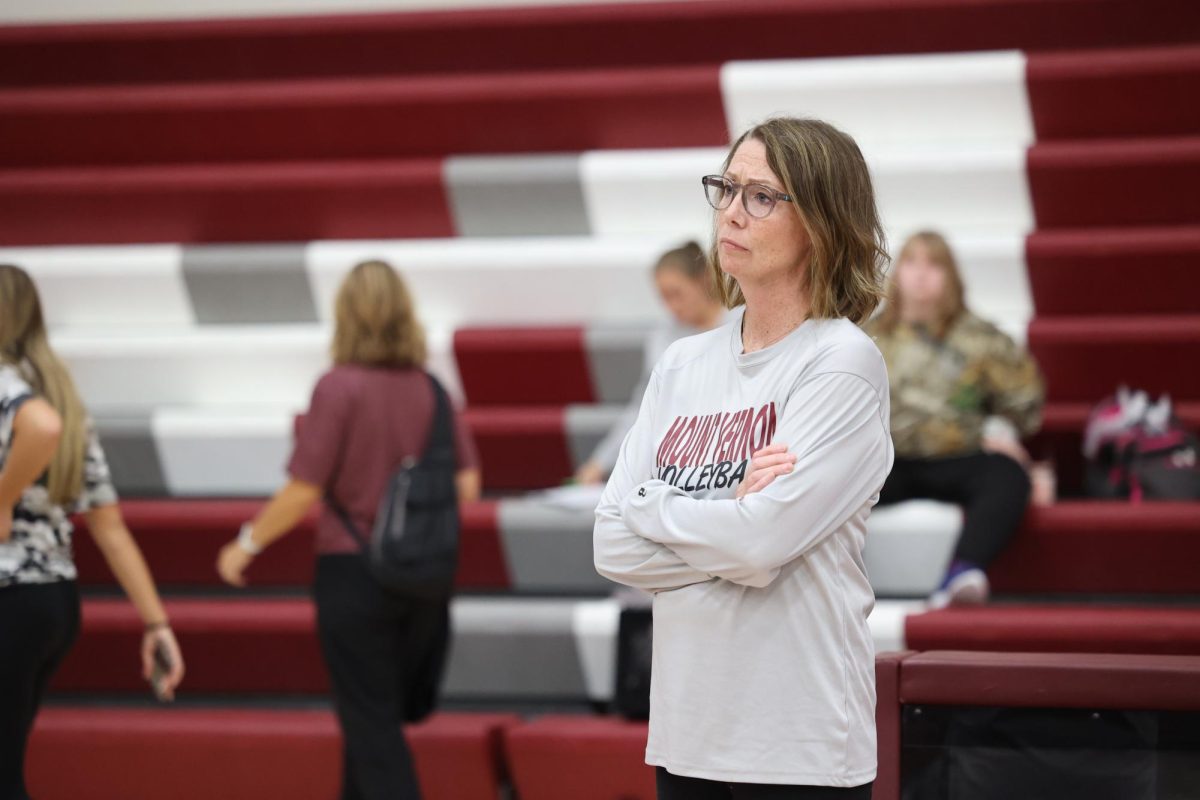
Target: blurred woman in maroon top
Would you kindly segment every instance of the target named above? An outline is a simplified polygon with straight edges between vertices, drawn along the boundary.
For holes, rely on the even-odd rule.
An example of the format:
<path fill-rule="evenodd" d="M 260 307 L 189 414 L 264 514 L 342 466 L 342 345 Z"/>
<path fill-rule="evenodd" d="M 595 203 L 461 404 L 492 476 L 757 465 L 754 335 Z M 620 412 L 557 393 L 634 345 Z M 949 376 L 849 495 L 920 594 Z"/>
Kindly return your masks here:
<path fill-rule="evenodd" d="M 316 383 L 309 411 L 297 421 L 295 447 L 288 467 L 289 481 L 219 554 L 218 571 L 230 585 L 245 586 L 243 574 L 256 554 L 291 530 L 328 493 L 346 511 L 362 533 L 371 531 L 376 508 L 391 474 L 406 457 L 420 457 L 433 425 L 434 397 L 425 368 L 425 339 L 401 275 L 383 261 L 358 264 L 342 283 L 336 302 L 336 326 L 332 350 L 334 366 Z M 418 799 L 419 789 L 400 723 L 426 713 L 430 681 L 440 676 L 449 638 L 449 614 L 447 601 L 420 601 L 386 590 L 372 578 L 358 544 L 330 508 L 323 508 L 318 525 L 314 595 L 322 651 L 329 670 L 344 741 L 343 799 Z M 478 457 L 458 414 L 453 417 L 459 470 L 457 482 L 460 503 L 479 497 Z"/>

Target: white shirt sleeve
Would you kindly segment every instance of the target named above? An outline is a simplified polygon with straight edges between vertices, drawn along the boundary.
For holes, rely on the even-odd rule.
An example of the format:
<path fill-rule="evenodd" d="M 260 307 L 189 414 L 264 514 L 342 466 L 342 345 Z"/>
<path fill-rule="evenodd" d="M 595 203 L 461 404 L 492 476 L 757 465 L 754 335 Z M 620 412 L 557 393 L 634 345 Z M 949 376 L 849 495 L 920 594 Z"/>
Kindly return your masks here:
<path fill-rule="evenodd" d="M 666 590 L 711 580 L 712 576 L 691 566 L 666 546 L 652 541 L 631 531 L 623 521 L 620 506 L 621 500 L 652 474 L 653 452 L 651 415 L 659 393 L 660 380 L 658 372 L 652 372 L 636 421 L 622 443 L 615 467 L 596 510 L 596 523 L 594 529 L 594 563 L 599 574 L 616 582 L 652 592 Z"/>
<path fill-rule="evenodd" d="M 834 372 L 816 375 L 799 385 L 787 402 L 775 439 L 798 457 L 792 472 L 776 478 L 771 486 L 741 499 L 696 499 L 659 479 L 646 481 L 624 495 L 620 517 L 632 532 L 669 548 L 698 570 L 746 585 L 762 587 L 771 583 L 784 565 L 800 557 L 840 527 L 880 490 L 892 464 L 892 448 L 878 392 L 867 380 L 855 374 Z"/>

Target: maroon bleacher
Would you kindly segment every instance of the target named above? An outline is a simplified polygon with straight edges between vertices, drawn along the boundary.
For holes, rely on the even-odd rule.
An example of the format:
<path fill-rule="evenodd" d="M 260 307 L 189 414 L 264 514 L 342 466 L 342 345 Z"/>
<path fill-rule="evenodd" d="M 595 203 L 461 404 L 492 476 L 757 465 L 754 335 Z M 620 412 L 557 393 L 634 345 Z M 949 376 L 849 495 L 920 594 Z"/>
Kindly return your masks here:
<path fill-rule="evenodd" d="M 454 353 L 468 406 L 545 406 L 595 402 L 597 395 L 593 384 L 583 326 L 542 327 L 478 327 L 460 328 L 454 332 Z"/>
<path fill-rule="evenodd" d="M 1166 655 L 1200 655 L 1200 607 L 1109 607 L 1101 605 L 1067 606 L 1041 605 L 990 605 L 975 607 L 961 607 L 910 615 L 905 619 L 905 639 L 907 647 L 914 650 L 962 650 L 1067 653 L 1136 653 Z"/>
<path fill-rule="evenodd" d="M 1186 100 L 1200 94 L 1200 47 L 1192 42 L 1184 45 L 1149 48 L 1030 53 L 1027 62 L 1027 85 L 1031 110 L 1038 140 L 1191 135 L 1200 130 L 1200 105 Z"/>
<path fill-rule="evenodd" d="M 924 704 L 1020 707 L 1148 709 L 1155 710 L 1200 710 L 1200 656 L 1165 655 L 998 652 L 948 652 L 921 652 L 903 660 L 898 697 L 903 704 Z"/>
<path fill-rule="evenodd" d="M 613 148 L 719 146 L 729 142 L 716 64 L 703 66 L 539 72 L 210 83 L 175 85 L 0 89 L 0 115 L 6 131 L 0 142 L 0 166 L 12 168 L 126 165 L 439 157 L 447 154 L 572 151 Z"/>
<path fill-rule="evenodd" d="M 1196 312 L 1200 290 L 1200 224 L 1178 227 L 1043 230 L 1032 233 L 1026 242 L 1026 259 L 1035 311 L 1040 316 L 1134 315 L 1176 315 Z"/>
<path fill-rule="evenodd" d="M 175 632 L 186 655 L 188 692 L 200 693 L 325 694 L 329 687 L 315 632 L 315 610 L 309 598 L 259 598 L 239 597 L 230 599 L 200 598 L 169 598 L 164 602 Z M 52 681 L 52 688 L 59 691 L 145 694 L 149 690 L 141 674 L 139 650 L 143 626 L 133 606 L 125 599 L 87 598 L 82 605 L 82 633 Z"/>
<path fill-rule="evenodd" d="M 305 241 L 312 239 L 434 237 L 453 235 L 454 229 L 444 188 L 441 158 L 396 160 L 180 165 L 65 169 L 13 169 L 0 172 L 0 246 L 28 244 L 86 244 Z"/>
<path fill-rule="evenodd" d="M 540 406 L 528 408 L 468 408 L 463 416 L 470 429 L 480 455 L 484 486 L 489 490 L 524 490 L 557 486 L 573 474 L 574 468 L 566 436 L 564 407 Z"/>
<path fill-rule="evenodd" d="M 212 800 L 259 800 L 289 797 L 336 797 L 341 783 L 341 740 L 334 717 L 329 711 L 242 709 L 130 709 L 82 707 L 44 709 L 37 719 L 28 752 L 27 779 L 33 795 L 43 800 L 77 800 L 82 797 L 130 800 Z M 440 714 L 406 729 L 423 795 L 428 800 L 495 800 L 507 778 L 500 748 L 504 730 L 520 721 L 514 714 Z"/>
<path fill-rule="evenodd" d="M 256 515 L 266 500 L 171 500 L 130 500 L 122 503 L 123 513 L 158 582 L 168 586 L 211 587 L 220 585 L 214 562 L 219 548 L 233 539 L 242 523 Z M 461 548 L 457 584 L 458 590 L 489 590 L 510 588 L 509 573 L 499 535 L 496 501 L 484 500 L 462 506 Z M 308 587 L 312 582 L 314 558 L 315 514 L 310 514 L 297 528 L 263 553 L 250 567 L 246 576 L 253 587 Z M 75 558 L 82 586 L 112 585 L 113 578 L 92 538 L 86 532 L 86 519 L 79 518 L 75 542 Z"/>
<path fill-rule="evenodd" d="M 1016 538 L 988 570 L 994 592 L 1015 594 L 1172 595 L 1200 596 L 1200 572 L 1193 566 L 1200 562 L 1200 503 L 1178 502 L 1149 502 L 1141 504 L 1097 501 L 1066 501 L 1047 507 L 1031 507 Z"/>
<path fill-rule="evenodd" d="M 747 0 L 734 5 L 717 0 L 691 2 L 611 3 L 405 13 L 68 25 L 14 26 L 0 30 L 0 84 L 13 86 L 84 85 L 349 76 L 720 63 L 726 60 L 1007 49 L 1045 50 L 1194 42 L 1200 16 L 1191 0 L 1160 0 L 1149 7 L 1139 0 L 1040 0 L 993 0 L 971 4 L 952 0 L 871 0 L 853 3 Z"/>
<path fill-rule="evenodd" d="M 1054 403 L 1095 403 L 1123 384 L 1145 390 L 1155 395 L 1168 392 L 1176 402 L 1200 401 L 1200 371 L 1189 368 L 1200 354 L 1200 314 L 1178 315 L 1085 317 L 1081 316 L 1037 317 L 1029 324 L 1028 345 L 1046 378 L 1048 400 Z"/>
<path fill-rule="evenodd" d="M 1200 180 L 1200 136 L 1194 136 L 1038 142 L 1028 150 L 1027 163 L 1030 192 L 1039 229 L 1052 228 L 1118 227 L 1164 225 L 1190 225 L 1200 218 L 1200 194 L 1193 189 Z"/>
<path fill-rule="evenodd" d="M 610 717 L 548 715 L 506 731 L 505 750 L 515 789 L 522 800 L 557 800 L 568 797 L 574 800 L 607 800 L 618 797 L 630 800 L 653 800 L 655 793 L 654 770 L 644 762 L 647 732 L 647 724 Z"/>

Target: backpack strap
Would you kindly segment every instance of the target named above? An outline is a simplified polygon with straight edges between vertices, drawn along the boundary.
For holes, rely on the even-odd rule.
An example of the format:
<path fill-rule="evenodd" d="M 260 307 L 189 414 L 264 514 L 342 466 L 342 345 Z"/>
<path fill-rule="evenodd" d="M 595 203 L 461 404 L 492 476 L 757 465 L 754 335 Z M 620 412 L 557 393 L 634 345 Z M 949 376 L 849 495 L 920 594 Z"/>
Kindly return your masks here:
<path fill-rule="evenodd" d="M 453 422 L 451 415 L 451 405 L 446 391 L 437 379 L 431 373 L 427 373 L 434 399 L 435 406 L 429 436 L 422 457 L 422 461 L 428 460 L 432 453 L 441 450 L 448 450 L 452 453 L 455 448 Z"/>
<path fill-rule="evenodd" d="M 339 519 L 345 529 L 360 546 L 365 552 L 369 546 L 369 543 L 355 524 L 344 507 L 339 504 L 334 497 L 331 491 L 326 491 L 324 498 L 326 505 L 332 510 Z"/>

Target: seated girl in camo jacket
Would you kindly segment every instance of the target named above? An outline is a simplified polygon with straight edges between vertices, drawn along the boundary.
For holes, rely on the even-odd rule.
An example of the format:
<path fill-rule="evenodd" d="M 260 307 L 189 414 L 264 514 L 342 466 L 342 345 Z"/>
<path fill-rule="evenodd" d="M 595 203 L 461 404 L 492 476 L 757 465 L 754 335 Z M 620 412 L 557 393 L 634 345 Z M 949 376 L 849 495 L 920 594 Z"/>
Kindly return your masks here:
<path fill-rule="evenodd" d="M 930 600 L 933 606 L 985 602 L 990 591 L 984 570 L 1004 548 L 1017 529 L 1030 499 L 1029 456 L 1016 437 L 1028 437 L 1039 429 L 1045 390 L 1036 364 L 1028 352 L 992 324 L 973 314 L 965 304 L 963 285 L 953 253 L 942 235 L 926 231 L 911 236 L 900 250 L 887 289 L 886 306 L 867 328 L 884 356 L 889 372 L 892 434 L 896 453 L 895 464 L 881 492 L 880 505 L 924 497 L 958 504 L 964 509 L 963 529 L 943 582 Z M 990 416 L 1010 422 L 1017 436 L 990 436 L 984 424 Z"/>

